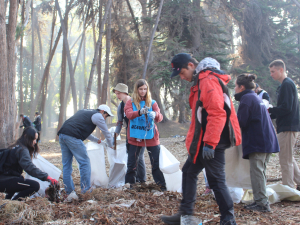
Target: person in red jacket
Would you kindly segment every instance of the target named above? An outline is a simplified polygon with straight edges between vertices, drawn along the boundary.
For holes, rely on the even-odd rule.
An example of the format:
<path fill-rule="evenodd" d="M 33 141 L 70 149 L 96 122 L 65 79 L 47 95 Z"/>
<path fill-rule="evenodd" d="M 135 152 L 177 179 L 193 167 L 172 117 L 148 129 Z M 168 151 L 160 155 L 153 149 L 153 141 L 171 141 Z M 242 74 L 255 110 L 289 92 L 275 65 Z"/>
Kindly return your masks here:
<path fill-rule="evenodd" d="M 180 224 L 180 217 L 183 215 L 192 215 L 196 198 L 198 174 L 205 168 L 208 181 L 210 187 L 214 192 L 217 203 L 221 214 L 220 225 L 229 224 L 236 224 L 234 215 L 233 202 L 226 184 L 225 175 L 225 149 L 231 146 L 236 146 L 241 144 L 241 136 L 239 124 L 233 104 L 229 96 L 227 85 L 231 77 L 220 70 L 220 65 L 215 59 L 207 57 L 199 63 L 190 54 L 184 53 L 180 53 L 173 57 L 171 64 L 173 69 L 172 77 L 179 75 L 181 79 L 189 81 L 194 83 L 190 91 L 189 102 L 192 113 L 191 124 L 186 139 L 186 147 L 188 151 L 188 158 L 182 169 L 182 199 L 179 210 L 174 216 L 162 216 L 162 220 L 168 224 Z"/>
<path fill-rule="evenodd" d="M 127 150 L 128 154 L 127 171 L 125 178 L 125 183 L 136 184 L 137 168 L 137 163 L 139 159 L 140 152 L 142 147 L 146 147 L 147 148 L 152 167 L 152 174 L 154 179 L 157 184 L 161 186 L 162 191 L 166 190 L 166 186 L 164 177 L 162 173 L 159 168 L 159 156 L 160 150 L 159 133 L 155 122 L 157 123 L 162 121 L 163 117 L 157 104 L 155 100 L 152 100 L 148 84 L 146 80 L 140 79 L 135 83 L 134 87 L 134 91 L 131 99 L 127 101 L 124 109 L 127 118 L 129 119 L 127 133 L 128 143 Z"/>

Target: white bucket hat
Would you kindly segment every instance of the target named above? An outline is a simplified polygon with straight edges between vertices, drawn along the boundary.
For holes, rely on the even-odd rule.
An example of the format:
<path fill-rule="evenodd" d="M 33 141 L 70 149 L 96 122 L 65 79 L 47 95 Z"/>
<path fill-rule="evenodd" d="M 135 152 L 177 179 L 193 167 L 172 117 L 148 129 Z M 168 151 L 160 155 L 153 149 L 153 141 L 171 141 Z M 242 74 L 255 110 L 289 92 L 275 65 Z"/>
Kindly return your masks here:
<path fill-rule="evenodd" d="M 210 57 L 207 57 L 202 60 L 201 60 L 196 69 L 196 73 L 198 73 L 203 70 L 211 68 L 209 69 L 215 69 L 220 70 L 220 63 L 216 60 Z"/>
<path fill-rule="evenodd" d="M 98 109 L 99 110 L 103 110 L 109 114 L 109 115 L 113 117 L 114 116 L 111 111 L 109 107 L 107 105 L 103 104 L 99 106 Z"/>

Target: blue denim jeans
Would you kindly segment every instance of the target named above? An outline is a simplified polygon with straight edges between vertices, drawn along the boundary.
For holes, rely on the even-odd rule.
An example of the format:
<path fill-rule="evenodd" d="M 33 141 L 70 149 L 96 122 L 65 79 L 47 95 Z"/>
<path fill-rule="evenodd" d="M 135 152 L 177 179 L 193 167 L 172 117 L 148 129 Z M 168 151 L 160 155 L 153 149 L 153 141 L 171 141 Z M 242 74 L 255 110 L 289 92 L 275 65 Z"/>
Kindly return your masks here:
<path fill-rule="evenodd" d="M 90 189 L 91 171 L 91 167 L 90 160 L 88 156 L 86 148 L 82 140 L 63 134 L 59 134 L 59 141 L 61 148 L 62 153 L 63 175 L 63 180 L 65 187 L 66 193 L 69 194 L 75 189 L 72 177 L 72 167 L 73 155 L 79 164 L 80 176 L 80 181 L 82 193 L 84 193 Z"/>

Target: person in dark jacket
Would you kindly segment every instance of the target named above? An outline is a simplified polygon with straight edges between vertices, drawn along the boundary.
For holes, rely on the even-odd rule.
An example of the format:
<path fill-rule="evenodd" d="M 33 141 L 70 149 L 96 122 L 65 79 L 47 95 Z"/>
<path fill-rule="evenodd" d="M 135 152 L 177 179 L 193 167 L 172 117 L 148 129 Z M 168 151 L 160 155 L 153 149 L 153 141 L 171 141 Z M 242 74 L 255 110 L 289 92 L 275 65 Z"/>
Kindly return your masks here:
<path fill-rule="evenodd" d="M 20 118 L 22 119 L 23 125 L 20 126 L 21 129 L 23 127 L 26 128 L 33 125 L 29 117 L 24 115 L 25 114 L 20 114 Z"/>
<path fill-rule="evenodd" d="M 275 80 L 281 83 L 277 90 L 277 107 L 272 108 L 268 109 L 272 119 L 276 119 L 277 131 L 277 136 L 279 143 L 280 147 L 279 160 L 281 166 L 282 174 L 282 183 L 291 187 L 291 188 L 295 188 L 295 182 L 299 191 L 300 191 L 300 171 L 296 161 L 293 156 L 293 150 L 300 128 L 299 105 L 298 95 L 297 88 L 293 80 L 287 77 L 285 63 L 281 60 L 274 60 L 269 66 L 271 77 Z"/>
<path fill-rule="evenodd" d="M 35 166 L 32 162 L 32 158 L 36 156 L 39 152 L 39 148 L 36 141 L 38 136 L 37 131 L 32 127 L 28 127 L 24 129 L 21 137 L 16 141 L 16 143 L 9 147 L 8 155 L 7 156 L 1 173 L 0 174 L 0 192 L 6 193 L 5 199 L 20 200 L 23 198 L 28 197 L 38 191 L 40 187 L 38 182 L 30 179 L 26 179 L 26 181 L 22 175 L 23 170 L 28 174 L 33 177 L 37 178 L 43 181 L 48 181 L 55 185 L 58 181 L 50 177 L 47 173 L 43 172 Z M 15 193 L 19 193 L 16 196 Z"/>
<path fill-rule="evenodd" d="M 101 140 L 91 134 L 96 128 L 96 126 L 101 130 L 107 140 L 107 144 L 109 147 L 113 147 L 113 139 L 111 134 L 108 130 L 105 122 L 106 118 L 113 115 L 110 109 L 107 105 L 102 104 L 96 110 L 90 109 L 85 109 L 77 111 L 73 116 L 66 120 L 60 129 L 57 134 L 59 137 L 59 141 L 61 148 L 62 153 L 63 175 L 63 180 L 65 187 L 66 192 L 69 196 L 75 189 L 72 177 L 72 161 L 74 156 L 79 164 L 80 176 L 80 182 L 82 193 L 84 193 L 90 189 L 91 185 L 91 168 L 90 159 L 87 153 L 86 147 L 83 142 L 86 138 L 94 142 L 101 143 Z"/>
<path fill-rule="evenodd" d="M 127 132 L 129 121 L 125 114 L 125 110 L 124 109 L 127 101 L 131 99 L 131 98 L 128 94 L 128 87 L 127 85 L 119 82 L 113 90 L 117 97 L 121 102 L 118 107 L 117 110 L 118 120 L 115 132 L 117 136 L 120 134 L 123 125 L 123 121 L 125 121 L 126 125 L 126 145 L 127 151 L 129 147 L 127 135 Z M 142 147 L 140 151 L 137 168 L 137 171 L 136 182 L 141 183 L 145 183 L 147 178 L 146 177 L 146 168 L 145 164 L 144 155 L 145 147 Z"/>
<path fill-rule="evenodd" d="M 258 96 L 260 99 L 264 99 L 268 101 L 269 102 L 270 102 L 270 98 L 268 93 L 264 90 L 261 88 L 259 84 L 255 83 L 255 92 Z"/>
<path fill-rule="evenodd" d="M 254 198 L 254 203 L 253 203 L 244 207 L 247 209 L 265 212 L 270 212 L 271 210 L 269 205 L 268 198 L 266 191 L 266 167 L 272 153 L 279 152 L 279 146 L 275 130 L 268 112 L 263 102 L 253 90 L 255 87 L 254 81 L 256 76 L 252 74 L 242 74 L 237 77 L 235 88 L 235 99 L 240 102 L 237 114 L 240 126 L 242 130 L 242 135 L 243 159 L 249 159 L 250 163 L 250 175 Z"/>
<path fill-rule="evenodd" d="M 40 138 L 41 126 L 41 115 L 40 117 L 39 112 L 35 112 L 35 116 L 36 116 L 34 121 L 33 124 L 35 125 L 35 129 L 36 129 L 38 133 L 38 137 L 37 142 L 38 143 L 40 142 Z"/>

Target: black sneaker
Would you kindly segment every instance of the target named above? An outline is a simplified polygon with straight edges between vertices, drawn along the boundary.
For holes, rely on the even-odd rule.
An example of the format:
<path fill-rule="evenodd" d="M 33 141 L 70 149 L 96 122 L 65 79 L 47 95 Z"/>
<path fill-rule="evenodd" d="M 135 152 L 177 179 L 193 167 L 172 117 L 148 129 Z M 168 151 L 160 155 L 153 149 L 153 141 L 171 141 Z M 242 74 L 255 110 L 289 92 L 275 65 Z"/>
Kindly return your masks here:
<path fill-rule="evenodd" d="M 269 203 L 267 203 L 267 204 L 263 206 L 264 205 L 256 205 L 250 208 L 247 208 L 254 211 L 265 212 L 270 212 L 271 210 Z"/>
<path fill-rule="evenodd" d="M 250 204 L 244 206 L 245 209 L 249 209 L 255 206 L 256 206 L 256 202 L 254 202 Z"/>
<path fill-rule="evenodd" d="M 183 212 L 182 211 L 178 211 L 177 213 L 171 216 L 162 216 L 161 219 L 164 223 L 172 225 L 180 225 L 180 219 L 182 214 L 183 216 Z"/>

